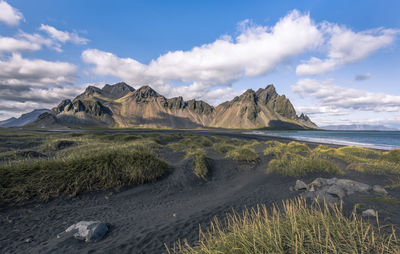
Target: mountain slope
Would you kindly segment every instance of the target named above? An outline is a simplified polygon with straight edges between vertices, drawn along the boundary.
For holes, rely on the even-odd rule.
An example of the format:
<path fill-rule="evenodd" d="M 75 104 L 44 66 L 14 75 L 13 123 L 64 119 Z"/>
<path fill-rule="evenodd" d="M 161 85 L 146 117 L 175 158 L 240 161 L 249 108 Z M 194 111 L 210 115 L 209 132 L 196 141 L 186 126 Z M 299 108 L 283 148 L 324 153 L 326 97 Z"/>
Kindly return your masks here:
<path fill-rule="evenodd" d="M 209 127 L 234 128 L 261 128 L 265 127 L 276 128 L 318 128 L 306 115 L 297 116 L 294 107 L 286 97 L 277 93 L 273 85 L 269 85 L 264 89 L 260 89 L 256 92 L 250 89 L 238 97 L 214 107 L 203 101 L 192 100 L 186 101 L 181 97 L 167 98 L 158 93 L 149 86 L 143 86 L 137 90 L 124 83 L 118 83 L 114 85 L 105 85 L 102 89 L 90 86 L 80 95 L 73 100 L 65 100 L 52 110 L 51 116 L 41 118 L 38 125 L 43 126 L 45 121 L 54 122 L 63 125 L 80 125 L 130 127 L 134 126 L 152 128 L 186 128 Z"/>
<path fill-rule="evenodd" d="M 47 109 L 37 109 L 25 114 L 23 114 L 18 118 L 13 117 L 11 118 L 0 122 L 0 127 L 18 127 L 26 125 L 31 123 L 37 120 L 40 115 L 46 112 L 48 113 L 51 111 Z"/>

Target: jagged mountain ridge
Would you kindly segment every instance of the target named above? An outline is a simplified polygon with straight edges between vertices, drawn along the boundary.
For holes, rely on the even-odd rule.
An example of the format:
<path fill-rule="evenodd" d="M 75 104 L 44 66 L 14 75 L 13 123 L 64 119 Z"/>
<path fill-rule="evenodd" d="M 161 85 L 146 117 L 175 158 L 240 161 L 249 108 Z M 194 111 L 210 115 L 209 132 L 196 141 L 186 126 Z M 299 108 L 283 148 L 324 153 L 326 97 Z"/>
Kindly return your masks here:
<path fill-rule="evenodd" d="M 121 82 L 114 85 L 106 85 L 101 89 L 90 85 L 84 92 L 72 100 L 64 100 L 56 107 L 52 109 L 51 114 L 41 117 L 38 121 L 38 125 L 43 126 L 43 122 L 49 122 L 60 125 L 79 125 L 129 127 L 137 126 L 142 127 L 158 128 L 162 127 L 169 128 L 186 128 L 209 127 L 232 128 L 261 128 L 265 127 L 278 128 L 318 128 L 306 115 L 297 116 L 294 107 L 284 95 L 279 95 L 273 85 L 269 85 L 264 89 L 260 89 L 256 92 L 250 89 L 231 100 L 214 107 L 203 101 L 194 99 L 186 101 L 181 97 L 167 98 L 157 92 L 148 86 L 143 86 L 136 90 L 125 83 Z"/>
<path fill-rule="evenodd" d="M 21 116 L 17 118 L 13 117 L 3 121 L 0 121 L 0 127 L 18 127 L 26 125 L 31 123 L 37 120 L 40 115 L 46 112 L 50 112 L 50 110 L 48 109 L 36 109 L 32 111 L 21 115 Z"/>

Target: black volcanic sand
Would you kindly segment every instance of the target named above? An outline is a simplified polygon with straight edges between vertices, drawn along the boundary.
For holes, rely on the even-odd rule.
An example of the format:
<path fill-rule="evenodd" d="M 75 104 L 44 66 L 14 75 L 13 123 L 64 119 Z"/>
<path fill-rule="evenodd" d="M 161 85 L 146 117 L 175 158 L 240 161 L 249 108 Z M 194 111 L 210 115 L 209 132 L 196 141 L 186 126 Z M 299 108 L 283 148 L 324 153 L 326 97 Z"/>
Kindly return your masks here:
<path fill-rule="evenodd" d="M 281 200 L 295 197 L 300 193 L 288 191 L 290 186 L 294 186 L 296 178 L 264 173 L 270 157 L 261 156 L 257 163 L 238 163 L 208 148 L 208 156 L 211 166 L 211 175 L 207 181 L 201 180 L 193 174 L 193 159 L 184 159 L 184 153 L 175 153 L 165 147 L 158 155 L 170 163 L 174 168 L 173 172 L 159 182 L 126 189 L 119 192 L 109 191 L 83 193 L 72 199 L 60 197 L 47 202 L 35 202 L 22 206 L 13 206 L 3 205 L 0 210 L 0 253 L 166 253 L 165 244 L 171 247 L 179 239 L 187 239 L 192 243 L 196 241 L 200 227 L 205 230 L 214 216 L 222 218 L 233 209 L 237 211 L 261 204 L 281 203 Z M 82 220 L 99 220 L 110 224 L 110 231 L 103 240 L 95 243 L 87 243 L 71 238 L 65 240 L 57 239 L 57 234 L 65 230 L 68 226 Z M 400 225 L 400 205 L 365 199 L 374 196 L 362 195 L 354 195 L 344 199 L 344 209 L 349 215 L 355 203 L 366 203 L 366 208 L 371 207 L 379 211 L 381 224 L 391 224 Z M 373 185 L 374 184 L 386 185 L 390 183 L 388 176 L 379 176 L 349 171 L 339 178 L 347 178 Z M 272 138 L 241 134 L 237 132 L 222 133 L 218 132 L 190 131 L 191 134 L 218 135 L 265 140 Z M 318 177 L 334 177 L 326 174 L 313 174 L 299 178 L 308 183 Z M 400 200 L 400 190 L 388 190 L 390 198 Z"/>

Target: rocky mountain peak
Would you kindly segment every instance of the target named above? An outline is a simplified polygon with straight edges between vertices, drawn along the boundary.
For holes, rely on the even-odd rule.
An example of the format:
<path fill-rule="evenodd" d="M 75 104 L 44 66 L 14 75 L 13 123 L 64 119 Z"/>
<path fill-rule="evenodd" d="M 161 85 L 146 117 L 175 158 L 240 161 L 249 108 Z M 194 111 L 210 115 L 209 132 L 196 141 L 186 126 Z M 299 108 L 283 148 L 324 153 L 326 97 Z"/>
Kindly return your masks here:
<path fill-rule="evenodd" d="M 106 84 L 102 89 L 103 96 L 113 99 L 118 99 L 124 96 L 130 92 L 136 91 L 135 90 L 135 89 L 124 82 L 120 82 L 113 85 Z"/>
<path fill-rule="evenodd" d="M 299 120 L 310 121 L 310 118 L 306 115 L 304 113 L 300 113 L 302 114 L 298 117 Z"/>
<path fill-rule="evenodd" d="M 268 102 L 272 100 L 278 96 L 274 85 L 270 84 L 264 89 L 261 88 L 257 90 L 256 94 L 260 102 L 264 104 L 268 104 Z"/>
<path fill-rule="evenodd" d="M 133 95 L 134 96 L 138 98 L 143 98 L 156 97 L 160 97 L 161 95 L 159 94 L 149 86 L 146 85 L 141 87 L 134 92 Z"/>
<path fill-rule="evenodd" d="M 239 100 L 244 101 L 256 102 L 257 101 L 256 94 L 253 89 L 250 89 L 246 90 L 243 94 L 239 96 Z"/>

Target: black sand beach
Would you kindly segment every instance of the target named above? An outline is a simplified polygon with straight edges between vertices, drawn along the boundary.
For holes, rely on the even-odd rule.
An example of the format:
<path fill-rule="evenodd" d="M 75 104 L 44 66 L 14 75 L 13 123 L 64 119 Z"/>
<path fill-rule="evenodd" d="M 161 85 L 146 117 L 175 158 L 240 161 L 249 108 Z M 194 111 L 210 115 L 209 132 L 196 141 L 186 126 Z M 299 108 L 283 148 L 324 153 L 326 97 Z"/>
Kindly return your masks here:
<path fill-rule="evenodd" d="M 308 183 L 318 177 L 335 177 L 325 173 L 313 173 L 301 178 L 288 177 L 276 174 L 266 174 L 267 165 L 271 157 L 262 155 L 262 147 L 255 147 L 260 157 L 255 163 L 236 162 L 216 152 L 211 148 L 207 148 L 207 156 L 211 171 L 206 181 L 193 174 L 193 158 L 185 159 L 184 153 L 173 152 L 168 147 L 160 150 L 157 155 L 172 165 L 173 171 L 158 182 L 124 189 L 117 192 L 113 190 L 83 193 L 74 198 L 60 197 L 46 202 L 36 201 L 20 206 L 5 204 L 0 205 L 0 253 L 167 253 L 165 245 L 171 247 L 178 240 L 188 239 L 190 243 L 195 242 L 198 236 L 199 228 L 206 229 L 214 217 L 222 218 L 233 209 L 237 211 L 261 204 L 281 203 L 282 200 L 299 196 L 298 192 L 288 190 L 300 179 Z M 110 230 L 102 241 L 94 243 L 85 243 L 72 238 L 64 240 L 57 239 L 57 234 L 65 230 L 68 226 L 82 220 L 100 220 L 110 224 Z M 400 225 L 400 202 L 390 204 L 374 201 L 365 201 L 370 195 L 355 194 L 344 199 L 344 212 L 350 214 L 355 204 L 363 200 L 378 210 L 381 223 Z M 162 133 L 181 133 L 205 135 L 218 135 L 231 138 L 252 139 L 263 141 L 274 139 L 286 142 L 290 140 L 243 134 L 238 131 L 163 131 Z M 378 184 L 384 186 L 391 183 L 389 176 L 347 171 L 338 178 L 351 179 L 372 185 Z M 400 190 L 398 189 L 388 190 L 390 199 L 400 200 Z M 160 133 L 159 131 L 151 131 L 138 130 L 131 133 Z"/>

